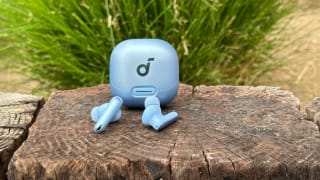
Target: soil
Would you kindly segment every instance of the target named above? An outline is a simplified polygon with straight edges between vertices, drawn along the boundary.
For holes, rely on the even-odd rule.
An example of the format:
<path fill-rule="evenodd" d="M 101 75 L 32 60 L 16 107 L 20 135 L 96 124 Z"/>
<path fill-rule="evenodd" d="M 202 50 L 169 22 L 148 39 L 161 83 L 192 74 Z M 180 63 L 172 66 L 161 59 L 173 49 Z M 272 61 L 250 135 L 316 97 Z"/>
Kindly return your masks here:
<path fill-rule="evenodd" d="M 301 102 L 302 110 L 304 110 L 305 105 L 315 97 L 320 95 L 320 35 L 320 0 L 300 0 L 300 8 L 291 17 L 290 23 L 280 35 L 280 36 L 285 37 L 289 45 L 283 50 L 275 55 L 279 58 L 287 61 L 286 65 L 276 70 L 265 75 L 258 81 L 260 85 L 276 86 L 293 92 L 295 96 L 299 98 Z M 37 82 L 26 82 L 26 78 L 22 75 L 14 73 L 12 69 L 8 68 L 0 67 L 0 91 L 10 92 L 31 93 L 33 88 L 37 86 Z"/>
<path fill-rule="evenodd" d="M 0 66 L 0 91 L 5 92 L 14 92 L 30 94 L 31 93 L 32 95 L 32 89 L 33 89 L 38 86 L 38 83 L 33 81 L 34 82 L 30 82 L 25 76 L 14 72 L 15 71 L 11 68 Z"/>
<path fill-rule="evenodd" d="M 278 59 L 284 59 L 287 61 L 286 65 L 274 71 L 270 72 L 260 79 L 259 84 L 263 85 L 276 86 L 280 87 L 283 89 L 289 90 L 293 92 L 295 96 L 299 98 L 301 102 L 301 110 L 304 110 L 305 106 L 315 97 L 320 95 L 320 18 L 320 0 L 303 0 L 300 2 L 301 8 L 290 17 L 290 21 L 286 29 L 282 32 L 280 36 L 285 37 L 288 45 L 285 49 L 275 55 Z"/>

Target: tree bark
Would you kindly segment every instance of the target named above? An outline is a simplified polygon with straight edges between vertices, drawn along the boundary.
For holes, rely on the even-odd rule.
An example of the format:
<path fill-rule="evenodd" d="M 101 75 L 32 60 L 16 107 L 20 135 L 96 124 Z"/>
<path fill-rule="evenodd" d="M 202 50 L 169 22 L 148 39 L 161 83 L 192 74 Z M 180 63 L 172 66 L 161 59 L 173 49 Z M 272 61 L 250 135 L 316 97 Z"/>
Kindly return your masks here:
<path fill-rule="evenodd" d="M 290 92 L 271 87 L 227 86 L 199 86 L 194 88 L 181 83 L 177 98 L 163 110 L 164 114 L 173 110 L 179 113 L 179 120 L 164 130 L 157 132 L 150 128 L 142 125 L 141 120 L 142 110 L 128 109 L 123 107 L 122 116 L 119 122 L 110 124 L 102 134 L 97 134 L 92 131 L 94 123 L 90 120 L 90 112 L 93 107 L 109 101 L 111 97 L 108 85 L 100 85 L 95 87 L 66 91 L 58 91 L 51 95 L 30 131 L 30 135 L 21 148 L 15 153 L 9 166 L 8 179 L 158 179 L 320 179 L 320 135 L 317 125 L 308 119 L 299 109 L 299 100 Z"/>
<path fill-rule="evenodd" d="M 315 98 L 308 104 L 307 104 L 306 108 L 306 112 L 307 118 L 308 119 L 314 122 L 318 125 L 320 131 L 320 97 L 317 97 Z"/>
<path fill-rule="evenodd" d="M 0 163 L 0 179 L 6 179 L 5 173 L 7 169 L 10 160 L 14 152 L 22 143 L 26 138 L 28 133 L 28 129 L 34 121 L 38 111 L 41 107 L 43 105 L 44 101 L 42 97 L 13 93 L 4 93 L 0 92 Z"/>

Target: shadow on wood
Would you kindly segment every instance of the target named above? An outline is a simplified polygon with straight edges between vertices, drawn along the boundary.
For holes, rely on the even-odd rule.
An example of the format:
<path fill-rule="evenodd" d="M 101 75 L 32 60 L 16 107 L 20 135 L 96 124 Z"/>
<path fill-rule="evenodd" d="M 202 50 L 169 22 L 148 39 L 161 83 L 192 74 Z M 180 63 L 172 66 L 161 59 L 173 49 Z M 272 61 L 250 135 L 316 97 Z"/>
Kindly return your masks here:
<path fill-rule="evenodd" d="M 15 153 L 9 166 L 8 179 L 37 179 L 41 177 L 56 179 L 70 178 L 101 179 L 235 179 L 318 179 L 320 175 L 320 137 L 318 128 L 314 122 L 306 120 L 304 114 L 299 111 L 299 100 L 289 92 L 270 87 L 226 86 L 199 86 L 194 89 L 190 86 L 181 84 L 178 95 L 175 99 L 164 111 L 165 113 L 174 110 L 179 113 L 180 117 L 178 121 L 162 131 L 156 132 L 151 128 L 143 126 L 141 122 L 142 110 L 130 110 L 124 107 L 120 122 L 109 125 L 103 134 L 95 134 L 92 129 L 94 124 L 90 118 L 90 110 L 95 106 L 110 100 L 111 96 L 108 85 L 102 85 L 95 87 L 66 91 L 58 91 L 51 95 L 34 124 L 30 129 L 30 135 L 21 148 Z"/>

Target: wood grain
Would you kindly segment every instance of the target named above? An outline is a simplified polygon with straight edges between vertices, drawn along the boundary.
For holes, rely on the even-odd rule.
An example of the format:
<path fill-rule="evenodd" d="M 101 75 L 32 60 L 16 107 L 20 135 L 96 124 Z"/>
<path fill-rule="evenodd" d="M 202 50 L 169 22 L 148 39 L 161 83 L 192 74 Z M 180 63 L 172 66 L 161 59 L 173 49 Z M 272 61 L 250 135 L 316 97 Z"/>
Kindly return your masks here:
<path fill-rule="evenodd" d="M 163 112 L 176 111 L 181 115 L 178 121 L 162 131 L 156 132 L 148 127 L 144 127 L 141 122 L 142 110 L 135 110 L 124 108 L 120 122 L 109 125 L 103 134 L 95 134 L 92 129 L 94 124 L 90 119 L 90 110 L 95 106 L 110 100 L 111 96 L 107 85 L 68 91 L 59 91 L 54 93 L 41 111 L 35 123 L 31 128 L 29 137 L 20 149 L 15 153 L 9 166 L 8 179 L 112 179 L 320 179 L 320 135 L 317 125 L 313 122 L 306 119 L 304 114 L 299 111 L 299 100 L 289 92 L 270 87 L 228 86 L 199 86 L 194 88 L 190 86 L 181 84 L 178 95 L 175 99 Z"/>
<path fill-rule="evenodd" d="M 29 128 L 33 122 L 38 111 L 43 104 L 44 101 L 42 97 L 13 93 L 6 93 L 0 92 L 0 163 L 0 179 L 5 179 L 5 173 L 7 169 L 10 160 L 14 152 L 22 143 L 26 139 Z"/>

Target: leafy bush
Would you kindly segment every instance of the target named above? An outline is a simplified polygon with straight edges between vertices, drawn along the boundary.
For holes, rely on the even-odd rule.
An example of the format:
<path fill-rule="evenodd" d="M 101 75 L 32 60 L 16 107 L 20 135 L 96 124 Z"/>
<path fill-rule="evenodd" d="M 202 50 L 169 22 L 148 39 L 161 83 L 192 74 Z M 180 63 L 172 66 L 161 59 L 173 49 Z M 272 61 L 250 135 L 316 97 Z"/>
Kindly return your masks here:
<path fill-rule="evenodd" d="M 0 0 L 0 27 L 1 51 L 11 57 L 11 63 L 16 63 L 23 72 L 31 74 L 32 78 L 40 81 L 43 86 L 51 88 L 73 88 L 81 86 L 88 86 L 108 82 L 108 72 L 109 56 L 114 46 L 121 41 L 130 38 L 159 38 L 168 41 L 176 48 L 179 55 L 180 69 L 180 80 L 185 83 L 194 84 L 249 84 L 278 63 L 269 56 L 277 46 L 275 40 L 266 40 L 266 36 L 273 30 L 275 25 L 281 18 L 290 13 L 294 5 L 293 1 L 280 0 L 193 0 L 107 0 L 103 1 L 92 0 Z"/>

